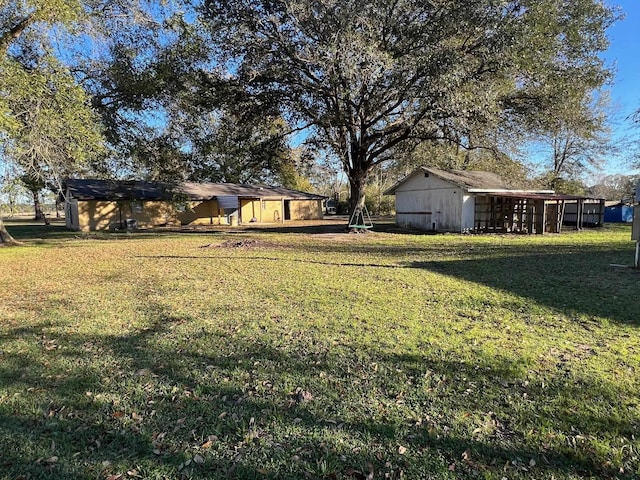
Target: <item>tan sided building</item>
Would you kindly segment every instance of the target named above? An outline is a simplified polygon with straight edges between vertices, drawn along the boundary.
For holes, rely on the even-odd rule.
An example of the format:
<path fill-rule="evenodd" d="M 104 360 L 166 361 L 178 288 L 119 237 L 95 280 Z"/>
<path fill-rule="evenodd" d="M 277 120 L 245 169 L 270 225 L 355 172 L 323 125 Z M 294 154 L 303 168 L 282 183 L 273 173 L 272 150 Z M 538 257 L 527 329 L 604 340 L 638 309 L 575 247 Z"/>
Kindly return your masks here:
<path fill-rule="evenodd" d="M 66 223 L 68 228 L 83 231 L 189 225 L 233 225 L 251 223 L 281 223 L 291 220 L 304 220 L 323 219 L 322 201 L 327 197 L 276 187 L 222 183 L 185 183 L 173 188 L 166 184 L 157 182 L 105 180 L 99 179 L 68 179 L 65 183 L 65 203 Z"/>

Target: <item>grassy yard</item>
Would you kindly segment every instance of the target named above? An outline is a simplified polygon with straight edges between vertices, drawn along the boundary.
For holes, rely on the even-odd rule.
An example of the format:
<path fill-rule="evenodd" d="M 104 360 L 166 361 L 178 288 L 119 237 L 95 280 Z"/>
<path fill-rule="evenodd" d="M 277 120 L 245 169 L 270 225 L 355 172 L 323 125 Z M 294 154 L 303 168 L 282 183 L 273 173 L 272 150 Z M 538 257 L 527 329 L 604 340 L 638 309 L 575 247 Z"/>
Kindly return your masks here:
<path fill-rule="evenodd" d="M 640 274 L 609 265 L 632 263 L 633 247 L 628 226 L 550 236 L 493 236 L 309 233 L 314 229 L 221 231 L 215 232 L 78 235 L 55 228 L 38 232 L 9 224 L 9 230 L 26 242 L 26 247 L 0 249 L 0 479 L 400 479 L 519 479 L 640 478 Z"/>

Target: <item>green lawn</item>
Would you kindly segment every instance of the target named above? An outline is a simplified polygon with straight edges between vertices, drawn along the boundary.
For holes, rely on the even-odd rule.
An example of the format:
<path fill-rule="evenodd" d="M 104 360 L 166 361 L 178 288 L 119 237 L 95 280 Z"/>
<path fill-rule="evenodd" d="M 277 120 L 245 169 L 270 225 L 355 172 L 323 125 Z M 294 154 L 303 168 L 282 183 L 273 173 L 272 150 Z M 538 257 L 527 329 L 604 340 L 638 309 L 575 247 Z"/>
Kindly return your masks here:
<path fill-rule="evenodd" d="M 26 247 L 0 249 L 0 473 L 0 479 L 308 479 L 517 479 L 640 478 L 640 275 L 634 270 L 609 267 L 634 261 L 629 226 L 549 236 L 493 236 L 308 233 L 310 229 L 217 231 L 181 234 L 175 232 L 89 235 L 9 224 L 8 229 L 26 242 Z"/>

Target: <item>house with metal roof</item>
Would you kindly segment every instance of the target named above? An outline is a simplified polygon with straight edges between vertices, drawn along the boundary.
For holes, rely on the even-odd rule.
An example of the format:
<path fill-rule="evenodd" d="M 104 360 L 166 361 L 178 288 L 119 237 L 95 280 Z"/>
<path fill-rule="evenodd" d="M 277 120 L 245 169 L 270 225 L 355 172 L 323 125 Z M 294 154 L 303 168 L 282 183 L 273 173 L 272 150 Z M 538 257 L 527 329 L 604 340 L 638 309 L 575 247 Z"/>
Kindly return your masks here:
<path fill-rule="evenodd" d="M 489 232 L 541 234 L 547 232 L 559 233 L 564 225 L 579 228 L 603 225 L 604 200 L 577 196 L 557 194 L 552 190 L 527 190 L 511 184 L 495 173 L 479 171 L 444 170 L 428 167 L 420 167 L 384 193 L 395 196 L 396 222 L 399 226 L 437 231 L 464 232 Z"/>
<path fill-rule="evenodd" d="M 278 187 L 223 183 L 196 183 L 188 182 L 173 186 L 159 182 L 106 180 L 100 179 L 68 179 L 65 183 L 65 207 L 67 228 L 85 231 L 106 229 L 145 228 L 160 226 L 201 225 L 236 225 L 244 223 L 280 223 L 290 220 L 322 219 L 322 202 L 327 197 Z"/>

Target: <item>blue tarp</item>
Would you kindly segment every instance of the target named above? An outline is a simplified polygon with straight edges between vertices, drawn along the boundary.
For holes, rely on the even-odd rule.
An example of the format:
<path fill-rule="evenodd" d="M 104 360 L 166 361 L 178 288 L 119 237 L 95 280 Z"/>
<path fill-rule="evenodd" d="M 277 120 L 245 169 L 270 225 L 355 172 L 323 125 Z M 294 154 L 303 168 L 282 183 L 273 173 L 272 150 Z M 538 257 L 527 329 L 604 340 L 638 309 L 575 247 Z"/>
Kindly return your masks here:
<path fill-rule="evenodd" d="M 626 205 L 615 205 L 617 206 L 606 207 L 604 214 L 604 222 L 615 223 L 631 223 L 633 220 L 633 207 Z"/>

